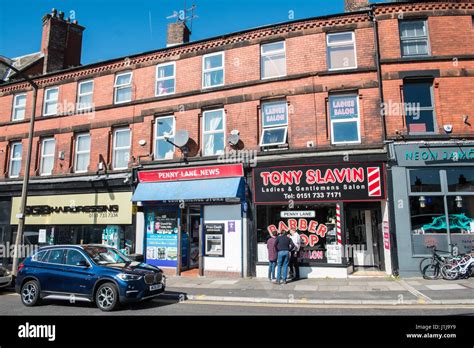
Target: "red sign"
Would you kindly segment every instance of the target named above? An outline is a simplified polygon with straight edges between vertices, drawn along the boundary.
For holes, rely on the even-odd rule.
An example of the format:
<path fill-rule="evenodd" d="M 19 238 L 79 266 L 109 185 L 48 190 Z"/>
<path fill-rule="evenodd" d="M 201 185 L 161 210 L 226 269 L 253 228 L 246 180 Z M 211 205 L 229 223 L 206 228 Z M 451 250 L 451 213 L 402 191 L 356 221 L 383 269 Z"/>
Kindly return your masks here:
<path fill-rule="evenodd" d="M 184 168 L 159 170 L 146 171 L 138 172 L 138 177 L 140 182 L 155 182 L 170 181 L 189 180 L 208 179 L 232 177 L 240 177 L 244 175 L 242 164 L 231 164 L 227 165 L 220 165 Z"/>

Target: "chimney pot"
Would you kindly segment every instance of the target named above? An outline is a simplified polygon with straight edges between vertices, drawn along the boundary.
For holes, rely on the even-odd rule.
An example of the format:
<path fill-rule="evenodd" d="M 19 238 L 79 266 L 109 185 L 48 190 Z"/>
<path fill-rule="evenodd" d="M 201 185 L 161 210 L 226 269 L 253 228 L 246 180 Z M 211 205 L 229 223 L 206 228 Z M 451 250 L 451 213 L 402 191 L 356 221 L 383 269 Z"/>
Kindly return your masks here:
<path fill-rule="evenodd" d="M 64 18 L 64 12 L 60 11 L 59 13 L 59 17 L 62 21 Z"/>
<path fill-rule="evenodd" d="M 55 17 L 56 17 L 57 13 L 57 11 L 54 7 L 51 12 L 52 16 Z"/>

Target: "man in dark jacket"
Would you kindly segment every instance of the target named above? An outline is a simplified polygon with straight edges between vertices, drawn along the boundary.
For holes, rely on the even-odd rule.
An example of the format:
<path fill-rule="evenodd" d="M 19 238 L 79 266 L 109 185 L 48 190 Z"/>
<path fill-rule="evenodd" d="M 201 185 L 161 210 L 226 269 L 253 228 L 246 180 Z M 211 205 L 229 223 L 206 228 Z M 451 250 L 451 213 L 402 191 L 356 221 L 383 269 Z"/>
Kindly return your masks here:
<path fill-rule="evenodd" d="M 269 264 L 268 277 L 270 281 L 275 281 L 275 272 L 277 260 L 276 239 L 277 241 L 276 235 L 277 235 L 276 231 L 271 231 L 270 233 L 270 237 L 267 241 L 267 245 L 268 253 Z"/>
<path fill-rule="evenodd" d="M 278 258 L 277 283 L 282 284 L 286 284 L 286 280 L 288 273 L 288 264 L 289 260 L 290 252 L 296 248 L 292 240 L 282 231 L 276 241 L 276 249 L 278 253 Z M 283 268 L 283 275 L 282 272 L 282 266 Z"/>

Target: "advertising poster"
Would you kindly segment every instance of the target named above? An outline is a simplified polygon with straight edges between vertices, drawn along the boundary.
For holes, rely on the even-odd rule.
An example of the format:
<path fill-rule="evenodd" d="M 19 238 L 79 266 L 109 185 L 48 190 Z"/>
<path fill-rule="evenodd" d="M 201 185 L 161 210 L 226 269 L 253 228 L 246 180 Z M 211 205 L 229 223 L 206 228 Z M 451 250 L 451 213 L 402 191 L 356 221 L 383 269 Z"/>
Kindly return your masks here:
<path fill-rule="evenodd" d="M 146 262 L 152 265 L 167 267 L 177 267 L 178 245 L 178 235 L 177 220 L 174 218 L 170 218 L 162 216 L 156 216 L 152 213 L 148 213 L 146 218 L 147 226 L 146 260 Z"/>

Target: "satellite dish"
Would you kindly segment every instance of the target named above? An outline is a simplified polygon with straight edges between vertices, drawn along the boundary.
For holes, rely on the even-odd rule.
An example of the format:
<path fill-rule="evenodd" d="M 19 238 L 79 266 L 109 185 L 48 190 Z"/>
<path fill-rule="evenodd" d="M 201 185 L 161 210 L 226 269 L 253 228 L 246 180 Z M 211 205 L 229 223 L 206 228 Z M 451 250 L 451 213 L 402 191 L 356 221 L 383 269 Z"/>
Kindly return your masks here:
<path fill-rule="evenodd" d="M 230 145 L 235 146 L 237 145 L 240 139 L 239 135 L 237 134 L 230 134 L 228 138 L 228 141 Z"/>
<path fill-rule="evenodd" d="M 189 140 L 189 136 L 188 131 L 184 130 L 178 130 L 175 135 L 174 140 L 174 144 L 175 142 L 176 146 L 181 147 L 185 146 L 188 142 Z"/>

